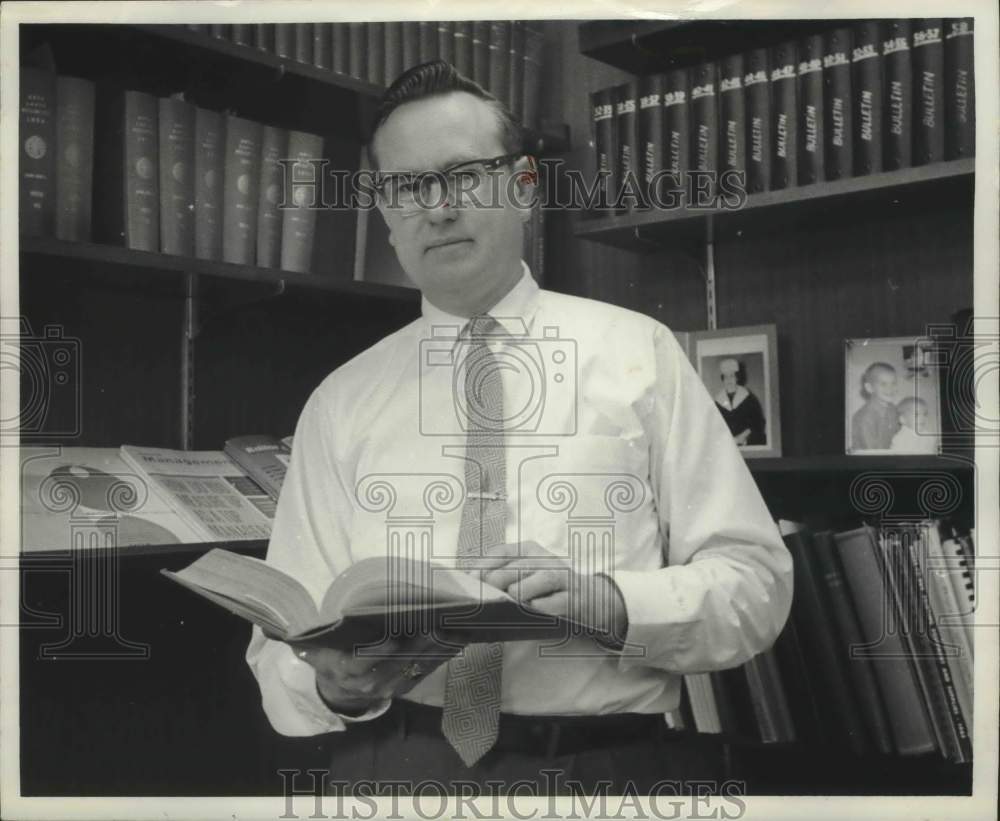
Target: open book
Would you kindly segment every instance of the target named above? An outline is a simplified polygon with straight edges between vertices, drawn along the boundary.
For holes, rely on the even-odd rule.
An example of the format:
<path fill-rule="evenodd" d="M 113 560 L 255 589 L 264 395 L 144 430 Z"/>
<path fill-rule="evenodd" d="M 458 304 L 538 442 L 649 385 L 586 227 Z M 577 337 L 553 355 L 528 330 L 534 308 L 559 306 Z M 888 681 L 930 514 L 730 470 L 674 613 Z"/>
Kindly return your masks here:
<path fill-rule="evenodd" d="M 267 637 L 284 641 L 313 643 L 344 649 L 390 637 L 431 636 L 473 642 L 534 640 L 567 637 L 587 632 L 581 625 L 534 610 L 475 576 L 450 567 L 406 558 L 371 557 L 357 562 L 335 578 L 317 610 L 312 596 L 300 582 L 262 560 L 215 548 L 181 571 L 160 571 L 173 580 L 261 628 Z"/>

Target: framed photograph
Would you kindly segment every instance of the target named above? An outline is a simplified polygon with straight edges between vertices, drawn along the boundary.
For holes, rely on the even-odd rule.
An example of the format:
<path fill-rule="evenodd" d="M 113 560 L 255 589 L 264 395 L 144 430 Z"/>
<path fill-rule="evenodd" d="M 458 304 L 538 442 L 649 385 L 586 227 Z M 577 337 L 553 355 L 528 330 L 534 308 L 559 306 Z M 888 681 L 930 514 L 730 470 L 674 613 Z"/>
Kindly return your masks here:
<path fill-rule="evenodd" d="M 933 341 L 909 337 L 851 339 L 845 340 L 845 446 L 847 455 L 885 454 L 938 454 L 940 449 L 941 423 L 939 370 L 934 364 Z"/>
<path fill-rule="evenodd" d="M 776 326 L 772 325 L 758 325 L 691 333 L 689 350 L 692 361 L 730 430 L 738 446 L 747 458 L 781 456 L 781 435 Z"/>

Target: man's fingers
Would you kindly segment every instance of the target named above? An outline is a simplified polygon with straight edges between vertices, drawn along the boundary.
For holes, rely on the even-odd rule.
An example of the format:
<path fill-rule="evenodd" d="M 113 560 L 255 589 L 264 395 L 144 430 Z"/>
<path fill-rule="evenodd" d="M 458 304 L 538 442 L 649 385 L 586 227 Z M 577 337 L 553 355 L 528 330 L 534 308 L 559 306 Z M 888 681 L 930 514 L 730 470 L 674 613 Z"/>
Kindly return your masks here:
<path fill-rule="evenodd" d="M 561 591 L 530 600 L 530 603 L 532 608 L 546 614 L 558 616 L 565 616 L 569 615 L 569 596 L 567 591 Z"/>
<path fill-rule="evenodd" d="M 520 601 L 534 604 L 534 599 L 554 593 L 567 590 L 569 585 L 569 569 L 557 570 L 549 569 L 522 576 L 519 580 L 510 585 L 507 589 L 508 594 Z"/>

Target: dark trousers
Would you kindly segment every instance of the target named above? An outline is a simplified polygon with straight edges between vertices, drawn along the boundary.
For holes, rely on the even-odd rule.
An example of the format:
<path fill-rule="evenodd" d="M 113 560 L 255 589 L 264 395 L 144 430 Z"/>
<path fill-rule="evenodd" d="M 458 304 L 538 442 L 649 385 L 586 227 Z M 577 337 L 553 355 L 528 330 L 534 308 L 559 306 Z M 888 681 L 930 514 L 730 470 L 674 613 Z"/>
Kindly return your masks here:
<path fill-rule="evenodd" d="M 559 721 L 502 716 L 498 744 L 469 769 L 439 731 L 441 710 L 397 700 L 386 714 L 371 722 L 349 725 L 346 731 L 332 735 L 328 795 L 365 793 L 388 795 L 393 788 L 403 795 L 561 795 L 582 794 L 699 795 L 698 784 L 712 783 L 712 795 L 725 778 L 722 744 L 710 737 L 669 731 L 660 716 L 628 717 L 607 716 Z M 628 725 L 616 733 L 616 726 Z"/>

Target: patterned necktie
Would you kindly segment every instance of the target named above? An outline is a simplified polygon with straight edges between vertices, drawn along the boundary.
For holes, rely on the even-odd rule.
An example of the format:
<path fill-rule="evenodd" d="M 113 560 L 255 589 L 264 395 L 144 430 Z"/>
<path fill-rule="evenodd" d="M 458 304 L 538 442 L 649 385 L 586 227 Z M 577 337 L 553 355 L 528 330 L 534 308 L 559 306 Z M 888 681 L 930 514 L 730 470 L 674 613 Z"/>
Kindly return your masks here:
<path fill-rule="evenodd" d="M 464 385 L 455 388 L 463 391 L 465 423 L 467 427 L 465 470 L 467 496 L 462 510 L 458 544 L 458 565 L 468 567 L 490 547 L 504 542 L 506 518 L 506 463 L 503 416 L 503 391 L 499 362 L 483 338 L 500 327 L 491 316 L 475 316 L 469 322 L 470 348 L 464 363 Z M 471 766 L 494 745 L 497 737 L 501 695 L 502 643 L 472 643 L 448 663 L 441 730 L 467 766 Z"/>

